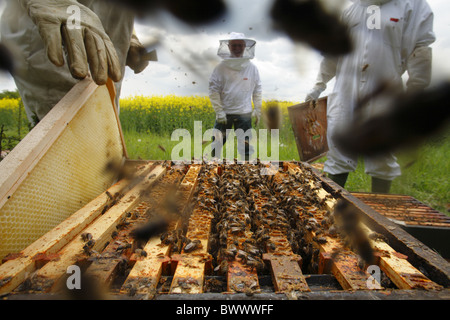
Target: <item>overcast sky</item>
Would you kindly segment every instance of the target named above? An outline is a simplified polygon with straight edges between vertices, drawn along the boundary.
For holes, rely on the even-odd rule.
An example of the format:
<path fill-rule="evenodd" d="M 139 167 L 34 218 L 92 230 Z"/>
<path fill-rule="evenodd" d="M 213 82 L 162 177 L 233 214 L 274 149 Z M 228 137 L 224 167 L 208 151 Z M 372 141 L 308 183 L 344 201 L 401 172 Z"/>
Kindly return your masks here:
<path fill-rule="evenodd" d="M 155 36 L 162 39 L 157 47 L 158 62 L 153 62 L 141 73 L 136 75 L 128 67 L 125 74 L 121 96 L 126 97 L 136 95 L 198 95 L 203 96 L 208 94 L 208 79 L 214 67 L 220 60 L 216 54 L 220 39 L 226 38 L 229 31 L 242 32 L 248 37 L 256 40 L 256 56 L 253 61 L 260 71 L 264 99 L 274 99 L 298 102 L 303 101 L 308 90 L 313 86 L 318 70 L 321 57 L 317 52 L 302 44 L 295 44 L 281 33 L 274 30 L 268 13 L 273 0 L 225 0 L 230 13 L 215 24 L 193 27 L 185 24 L 165 13 L 137 20 L 135 27 L 138 36 L 144 44 L 150 43 Z M 433 82 L 439 81 L 444 78 L 450 78 L 450 64 L 448 60 L 450 56 L 450 0 L 427 0 L 435 14 L 434 27 L 437 39 L 433 46 Z M 9 75 L 0 74 L 0 90 L 15 90 L 14 83 Z M 348 0 L 325 0 L 329 3 L 348 5 Z M 333 82 L 330 82 L 324 96 L 332 89 Z"/>

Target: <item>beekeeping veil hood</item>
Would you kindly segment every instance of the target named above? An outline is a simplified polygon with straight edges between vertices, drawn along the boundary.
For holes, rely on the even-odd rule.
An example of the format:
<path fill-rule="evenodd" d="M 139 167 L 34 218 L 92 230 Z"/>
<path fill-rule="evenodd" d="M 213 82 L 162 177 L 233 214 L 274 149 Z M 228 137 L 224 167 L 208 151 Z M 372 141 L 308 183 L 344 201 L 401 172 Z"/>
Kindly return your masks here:
<path fill-rule="evenodd" d="M 231 32 L 227 39 L 220 40 L 220 45 L 217 53 L 223 60 L 226 65 L 231 68 L 236 70 L 240 70 L 246 66 L 249 62 L 249 60 L 254 58 L 255 52 L 255 47 L 256 41 L 251 39 L 246 38 L 244 34 L 242 33 Z M 245 46 L 240 56 L 233 55 L 233 49 L 231 49 L 231 45 L 239 44 L 239 42 L 246 45 Z M 236 39 L 238 41 L 232 41 Z"/>

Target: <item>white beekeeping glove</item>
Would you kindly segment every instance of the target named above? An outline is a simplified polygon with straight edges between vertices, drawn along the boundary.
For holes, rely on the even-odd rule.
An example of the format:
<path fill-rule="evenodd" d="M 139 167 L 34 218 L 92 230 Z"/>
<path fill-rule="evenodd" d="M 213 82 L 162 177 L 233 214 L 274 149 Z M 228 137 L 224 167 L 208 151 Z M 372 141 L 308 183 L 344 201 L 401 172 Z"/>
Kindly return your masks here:
<path fill-rule="evenodd" d="M 253 100 L 254 108 L 252 113 L 252 117 L 256 118 L 255 124 L 256 126 L 259 122 L 261 116 L 262 102 L 262 94 L 261 92 L 257 92 L 253 94 Z"/>
<path fill-rule="evenodd" d="M 326 84 L 334 77 L 336 73 L 337 59 L 333 57 L 325 57 L 321 63 L 319 72 L 314 87 L 310 90 L 305 98 L 305 101 L 317 101 L 321 93 L 325 90 L 327 86 Z"/>
<path fill-rule="evenodd" d="M 212 106 L 215 111 L 216 115 L 216 120 L 218 123 L 225 124 L 227 123 L 226 113 L 225 113 L 221 104 L 220 94 L 217 92 L 211 92 L 209 96 Z"/>
<path fill-rule="evenodd" d="M 99 18 L 93 11 L 74 0 L 19 0 L 38 29 L 46 48 L 49 61 L 58 66 L 62 66 L 64 62 L 62 43 L 64 45 L 67 53 L 70 72 L 74 78 L 81 79 L 85 78 L 90 70 L 93 79 L 97 84 L 101 85 L 106 83 L 108 76 L 114 81 L 118 81 L 122 78 L 120 65 L 115 48 L 105 31 Z"/>
<path fill-rule="evenodd" d="M 406 84 L 408 92 L 412 92 L 417 90 L 421 90 L 427 87 L 431 80 L 432 48 L 423 46 L 415 49 L 408 59 L 406 65 L 409 77 L 409 78 Z"/>

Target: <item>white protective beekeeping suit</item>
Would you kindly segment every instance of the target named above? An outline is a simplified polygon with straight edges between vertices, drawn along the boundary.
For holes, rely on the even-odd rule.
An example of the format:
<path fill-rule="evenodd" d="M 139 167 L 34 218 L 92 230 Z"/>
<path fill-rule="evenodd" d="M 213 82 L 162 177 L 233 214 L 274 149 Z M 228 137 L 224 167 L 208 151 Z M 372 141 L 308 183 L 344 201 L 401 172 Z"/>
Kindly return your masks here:
<path fill-rule="evenodd" d="M 216 113 L 216 120 L 226 119 L 226 114 L 244 114 L 253 112 L 253 116 L 259 120 L 261 114 L 262 100 L 262 93 L 260 76 L 257 67 L 249 60 L 254 58 L 255 48 L 256 41 L 245 38 L 244 34 L 232 32 L 228 39 L 220 40 L 220 46 L 218 50 L 218 54 L 223 60 L 214 70 L 209 81 L 209 96 L 213 107 Z M 244 52 L 242 57 L 233 57 L 230 52 L 228 45 L 229 40 L 244 40 L 246 45 Z M 252 107 L 252 99 L 254 106 L 254 111 Z"/>
<path fill-rule="evenodd" d="M 65 55 L 61 57 L 63 65 L 57 66 L 49 60 L 48 51 L 42 37 L 44 19 L 36 22 L 31 19 L 28 13 L 34 9 L 32 16 L 41 18 L 47 9 L 48 13 L 59 12 L 47 16 L 58 24 L 57 17 L 71 14 L 70 10 L 65 12 L 70 5 L 89 8 L 86 12 L 93 12 L 91 25 L 100 35 L 105 32 L 114 46 L 110 51 L 106 50 L 108 58 L 106 62 L 106 72 L 112 73 L 115 81 L 117 96 L 120 92 L 121 82 L 124 72 L 127 55 L 133 30 L 134 15 L 130 12 L 104 1 L 86 0 L 75 1 L 71 0 L 54 1 L 42 0 L 9 0 L 1 19 L 1 40 L 5 43 L 15 52 L 16 68 L 14 79 L 23 100 L 28 118 L 33 123 L 37 119 L 42 119 L 65 94 L 79 81 L 73 77 L 69 70 L 68 63 Z M 96 34 L 92 39 L 92 43 L 96 41 L 98 56 L 105 52 L 104 44 Z M 75 49 L 67 54 L 78 55 L 82 60 L 84 53 Z M 59 32 L 59 28 L 49 29 L 45 36 L 50 39 L 56 35 L 51 33 L 55 29 Z M 105 69 L 98 60 L 99 67 L 96 71 L 100 74 Z M 52 11 L 49 5 L 59 6 L 58 11 Z M 96 56 L 96 52 L 91 51 L 90 57 Z M 62 43 L 58 38 L 54 43 Z M 53 54 L 54 58 L 58 60 L 57 54 Z M 100 27 L 96 15 L 101 21 Z M 87 17 L 82 13 L 81 19 Z M 116 56 L 112 55 L 114 48 Z M 86 21 L 81 21 L 82 26 Z M 77 72 L 76 68 L 72 72 Z"/>
<path fill-rule="evenodd" d="M 436 40 L 433 31 L 433 13 L 425 0 L 355 0 L 353 4 L 343 12 L 342 18 L 344 22 L 348 24 L 354 45 L 354 51 L 350 54 L 339 58 L 325 57 L 321 63 L 320 70 L 316 84 L 308 95 L 306 100 L 317 99 L 322 91 L 326 90 L 326 83 L 336 76 L 336 82 L 333 90 L 328 99 L 327 115 L 328 121 L 327 134 L 329 150 L 324 168 L 326 172 L 335 175 L 355 171 L 357 164 L 357 159 L 341 153 L 336 147 L 333 141 L 334 132 L 352 120 L 355 106 L 358 100 L 371 94 L 380 85 L 387 83 L 392 87 L 402 88 L 403 84 L 401 77 L 406 70 L 409 78 L 406 84 L 408 92 L 428 87 L 431 76 L 431 48 L 428 46 Z M 391 181 L 402 173 L 394 155 L 387 155 L 364 159 L 366 173 L 376 178 Z M 382 99 L 371 99 L 366 107 L 369 115 L 377 112 L 385 106 Z M 376 16 L 378 9 L 380 14 Z"/>

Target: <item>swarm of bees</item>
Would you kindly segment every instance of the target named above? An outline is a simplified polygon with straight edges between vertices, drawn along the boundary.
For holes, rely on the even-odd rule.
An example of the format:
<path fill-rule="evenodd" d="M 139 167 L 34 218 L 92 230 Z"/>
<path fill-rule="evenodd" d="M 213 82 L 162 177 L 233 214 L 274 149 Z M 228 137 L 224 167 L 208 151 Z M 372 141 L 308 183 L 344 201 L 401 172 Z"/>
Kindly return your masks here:
<path fill-rule="evenodd" d="M 369 264 L 373 258 L 373 252 L 369 239 L 362 230 L 358 228 L 359 220 L 358 215 L 346 202 L 338 201 L 334 211 L 328 209 L 327 202 L 332 196 L 320 197 L 317 191 L 324 187 L 316 175 L 307 167 L 299 164 L 301 170 L 296 173 L 286 171 L 283 166 L 272 170 L 272 174 L 268 174 L 268 166 L 259 162 L 255 164 L 203 164 L 190 205 L 190 209 L 183 214 L 178 213 L 178 218 L 183 221 L 175 227 L 163 212 L 176 212 L 177 201 L 173 201 L 173 208 L 163 199 L 149 207 L 145 212 L 146 223 L 129 231 L 132 239 L 116 249 L 121 251 L 131 248 L 136 258 L 145 258 L 148 253 L 143 249 L 149 237 L 158 236 L 163 246 L 170 246 L 171 254 L 183 253 L 196 254 L 197 250 L 205 250 L 213 258 L 211 271 L 213 275 L 226 276 L 230 270 L 230 265 L 239 263 L 250 272 L 255 272 L 259 275 L 270 274 L 269 265 L 263 258 L 263 254 L 268 253 L 288 255 L 299 255 L 302 259 L 302 271 L 307 274 L 318 273 L 321 246 L 327 243 L 330 238 L 340 239 L 343 244 L 361 256 L 362 263 Z M 89 255 L 95 242 L 91 234 L 83 234 L 82 239 L 85 243 L 85 252 Z M 133 214 L 129 213 L 118 225 L 118 231 L 128 227 L 129 222 L 134 225 Z M 166 178 L 177 176 L 175 185 L 180 181 L 185 171 L 175 171 L 169 168 Z M 192 219 L 194 210 L 200 210 L 213 220 Z M 164 197 L 168 198 L 177 191 L 168 188 L 163 179 L 157 186 L 167 190 Z M 254 290 L 244 286 L 242 292 L 248 291 L 253 294 Z M 122 241 L 117 233 L 113 237 L 115 242 Z M 204 229 L 203 223 L 209 225 L 211 229 Z M 204 248 L 206 242 L 208 247 Z"/>
<path fill-rule="evenodd" d="M 341 238 L 347 246 L 361 256 L 361 260 L 367 263 L 371 260 L 372 252 L 368 241 L 363 241 L 364 232 L 353 232 L 356 228 L 348 230 L 347 225 L 342 226 L 340 216 L 340 205 L 334 212 L 327 209 L 326 203 L 332 196 L 320 198 L 316 191 L 323 187 L 313 172 L 305 167 L 300 174 L 286 173 L 282 167 L 275 174 L 269 175 L 262 174 L 267 167 L 259 162 L 255 165 L 241 165 L 233 164 L 219 167 L 218 173 L 200 175 L 198 191 L 194 200 L 197 207 L 207 210 L 213 214 L 212 227 L 209 237 L 209 253 L 214 257 L 213 270 L 216 275 L 226 275 L 231 261 L 238 260 L 251 271 L 255 270 L 259 273 L 270 272 L 262 258 L 263 253 L 270 252 L 301 255 L 303 262 L 303 271 L 307 273 L 317 273 L 319 261 L 320 245 L 327 243 L 327 237 Z M 175 250 L 183 248 L 185 252 L 191 252 L 202 246 L 201 242 L 187 239 L 181 230 L 169 232 L 163 235 L 162 241 L 173 244 Z M 209 165 L 203 172 L 209 172 L 215 165 Z M 283 235 L 287 241 L 282 242 L 279 235 Z M 350 238 L 347 233 L 352 233 L 354 237 Z"/>

